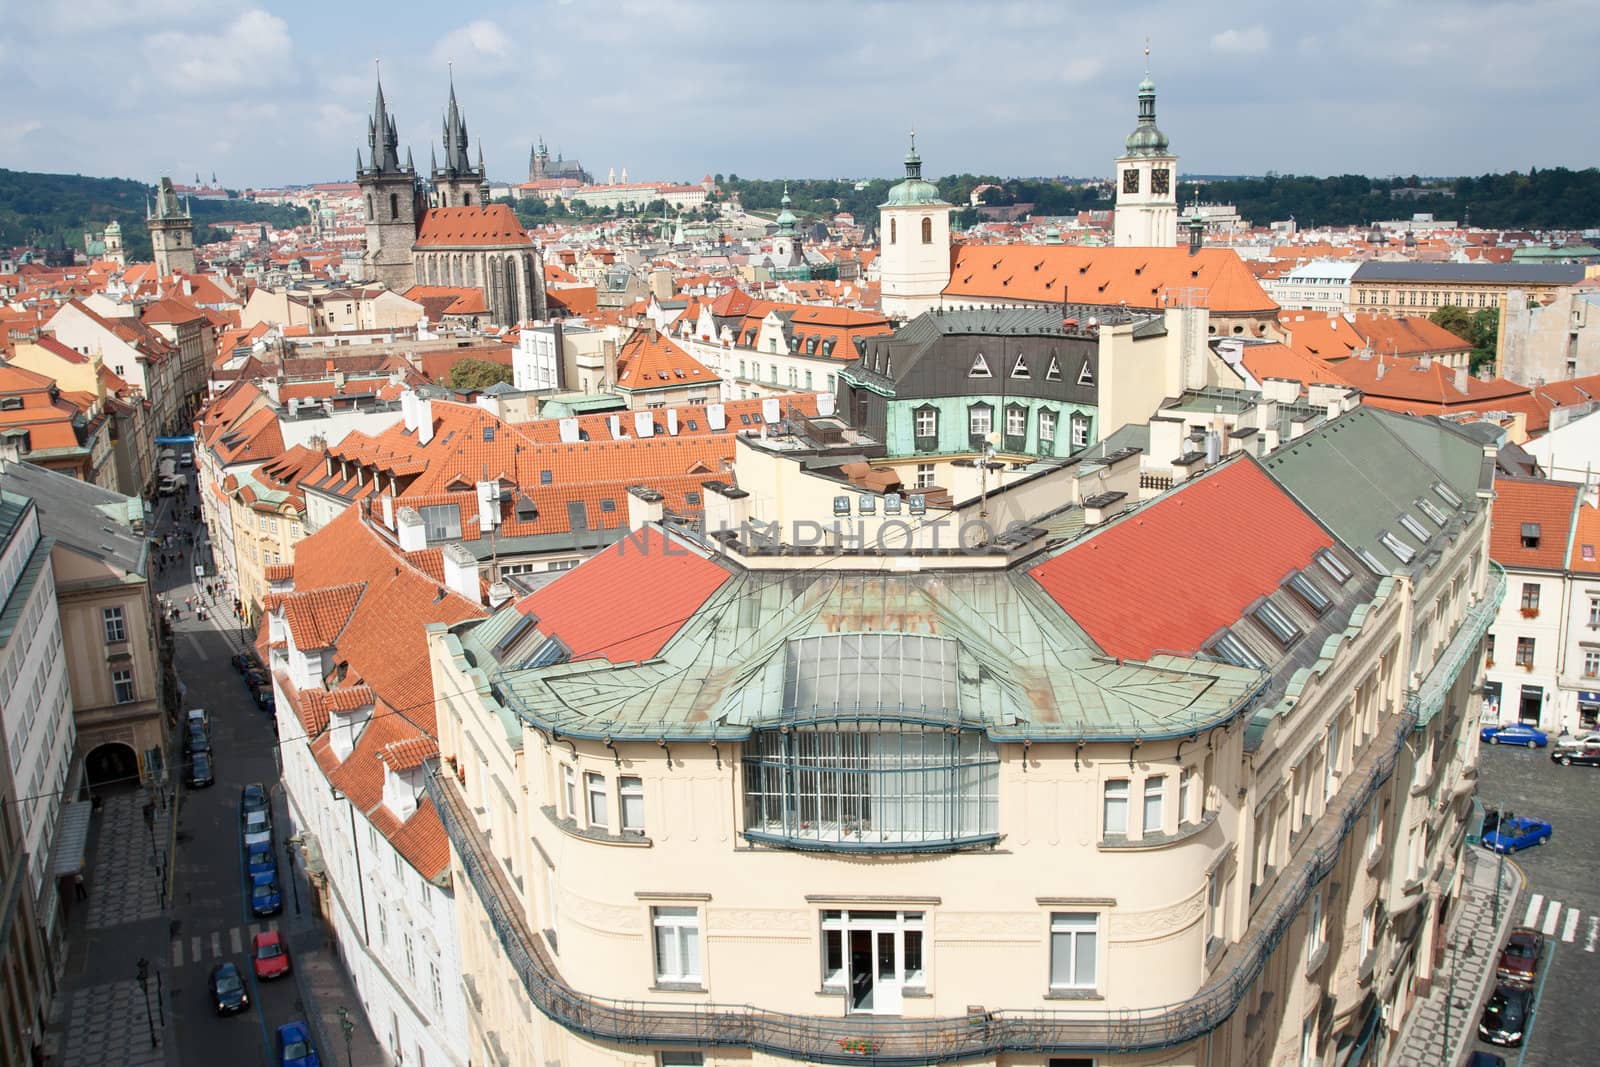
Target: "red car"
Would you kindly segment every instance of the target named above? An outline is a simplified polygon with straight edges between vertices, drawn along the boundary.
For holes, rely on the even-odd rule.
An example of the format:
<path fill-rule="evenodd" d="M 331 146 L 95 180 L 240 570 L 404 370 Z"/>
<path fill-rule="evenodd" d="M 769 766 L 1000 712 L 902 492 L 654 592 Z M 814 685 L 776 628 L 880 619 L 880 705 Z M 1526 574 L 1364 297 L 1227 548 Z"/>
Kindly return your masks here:
<path fill-rule="evenodd" d="M 1519 984 L 1532 984 L 1541 958 L 1544 945 L 1544 937 L 1538 930 L 1525 927 L 1512 929 L 1496 968 L 1497 977 L 1504 981 Z"/>
<path fill-rule="evenodd" d="M 282 942 L 279 931 L 265 931 L 252 937 L 251 950 L 253 966 L 258 979 L 265 980 L 288 975 L 291 969 L 290 959 L 287 948 Z"/>

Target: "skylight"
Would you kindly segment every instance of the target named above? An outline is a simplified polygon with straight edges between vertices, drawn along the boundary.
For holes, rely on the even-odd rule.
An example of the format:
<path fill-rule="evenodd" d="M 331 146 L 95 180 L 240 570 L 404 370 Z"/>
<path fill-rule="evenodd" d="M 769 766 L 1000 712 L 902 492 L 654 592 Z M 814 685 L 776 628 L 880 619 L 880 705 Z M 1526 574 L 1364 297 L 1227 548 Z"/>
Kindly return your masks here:
<path fill-rule="evenodd" d="M 1413 516 L 1403 513 L 1398 520 L 1401 526 L 1421 543 L 1426 544 L 1430 536 L 1427 530 Z"/>
<path fill-rule="evenodd" d="M 1450 487 L 1441 482 L 1434 484 L 1433 488 L 1435 493 L 1453 508 L 1458 508 L 1462 506 L 1463 501 Z"/>
<path fill-rule="evenodd" d="M 1319 616 L 1325 613 L 1332 605 L 1330 598 L 1312 582 L 1304 572 L 1291 576 L 1289 583 L 1290 588 L 1309 609 Z"/>
<path fill-rule="evenodd" d="M 1286 648 L 1293 644 L 1301 635 L 1301 631 L 1285 613 L 1269 600 L 1261 603 L 1251 614 L 1252 618 L 1269 632 L 1280 645 Z"/>
<path fill-rule="evenodd" d="M 1211 652 L 1225 662 L 1235 666 L 1259 670 L 1264 669 L 1265 663 L 1240 639 L 1231 633 L 1225 633 L 1211 645 Z"/>
<path fill-rule="evenodd" d="M 1429 500 L 1420 498 L 1415 503 L 1419 509 L 1433 522 L 1442 528 L 1447 523 L 1447 518 L 1443 512 Z"/>
<path fill-rule="evenodd" d="M 1403 565 L 1412 561 L 1416 554 L 1413 548 L 1396 535 L 1388 531 L 1384 531 L 1379 534 L 1379 542 L 1396 557 Z"/>
<path fill-rule="evenodd" d="M 1325 548 L 1317 553 L 1316 558 L 1319 564 L 1328 575 L 1337 583 L 1341 585 L 1350 580 L 1353 573 L 1342 561 Z"/>

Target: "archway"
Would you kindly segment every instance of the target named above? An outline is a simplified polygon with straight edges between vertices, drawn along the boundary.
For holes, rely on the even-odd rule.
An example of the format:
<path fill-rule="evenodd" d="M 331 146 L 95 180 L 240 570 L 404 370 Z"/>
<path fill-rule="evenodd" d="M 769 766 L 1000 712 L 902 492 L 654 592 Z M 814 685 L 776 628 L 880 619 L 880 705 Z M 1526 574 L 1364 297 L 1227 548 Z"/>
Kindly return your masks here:
<path fill-rule="evenodd" d="M 140 769 L 137 755 L 132 748 L 122 742 L 105 742 L 89 752 L 84 761 L 86 779 L 90 789 L 96 791 L 128 789 L 137 788 L 140 783 Z"/>

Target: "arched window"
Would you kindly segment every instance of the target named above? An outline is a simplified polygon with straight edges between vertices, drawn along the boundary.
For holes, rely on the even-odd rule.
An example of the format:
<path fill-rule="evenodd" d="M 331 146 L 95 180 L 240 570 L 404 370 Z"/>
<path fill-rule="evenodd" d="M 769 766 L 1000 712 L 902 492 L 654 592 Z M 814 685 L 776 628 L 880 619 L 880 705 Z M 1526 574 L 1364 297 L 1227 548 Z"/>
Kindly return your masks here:
<path fill-rule="evenodd" d="M 399 199 L 397 193 L 391 193 L 389 197 L 390 221 L 398 220 L 398 209 Z"/>
<path fill-rule="evenodd" d="M 895 244 L 897 240 L 897 220 L 892 218 L 890 220 L 890 225 L 889 238 L 890 244 Z"/>
<path fill-rule="evenodd" d="M 921 238 L 923 244 L 932 244 L 932 224 L 931 217 L 924 217 L 921 222 Z"/>
<path fill-rule="evenodd" d="M 506 325 L 517 324 L 522 319 L 520 301 L 520 287 L 518 283 L 515 258 L 507 256 L 504 261 L 505 277 Z"/>
<path fill-rule="evenodd" d="M 476 287 L 477 283 L 476 277 L 477 273 L 476 267 L 477 261 L 476 257 L 469 257 L 466 262 L 465 271 L 465 283 L 468 288 Z"/>
<path fill-rule="evenodd" d="M 371 194 L 368 194 L 367 199 L 367 217 L 369 221 L 375 219 L 375 215 L 374 200 Z"/>
<path fill-rule="evenodd" d="M 464 192 L 462 198 L 462 206 L 471 206 L 472 201 L 471 192 Z"/>

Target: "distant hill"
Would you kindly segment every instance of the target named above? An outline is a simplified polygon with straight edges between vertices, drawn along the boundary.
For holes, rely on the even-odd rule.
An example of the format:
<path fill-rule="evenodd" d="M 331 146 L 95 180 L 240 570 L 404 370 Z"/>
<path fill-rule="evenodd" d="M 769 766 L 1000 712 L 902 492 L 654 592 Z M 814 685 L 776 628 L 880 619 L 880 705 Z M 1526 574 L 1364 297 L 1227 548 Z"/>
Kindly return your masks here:
<path fill-rule="evenodd" d="M 32 245 L 47 247 L 63 244 L 70 249 L 82 251 L 84 232 L 100 232 L 114 217 L 122 226 L 125 251 L 131 260 L 150 260 L 152 253 L 145 217 L 151 188 L 133 180 L 16 171 L 0 168 L 0 247 Z M 206 242 L 206 224 L 224 221 L 264 222 L 280 228 L 309 222 L 308 214 L 300 208 L 260 204 L 247 200 L 193 201 L 190 208 L 195 221 L 197 244 Z"/>

